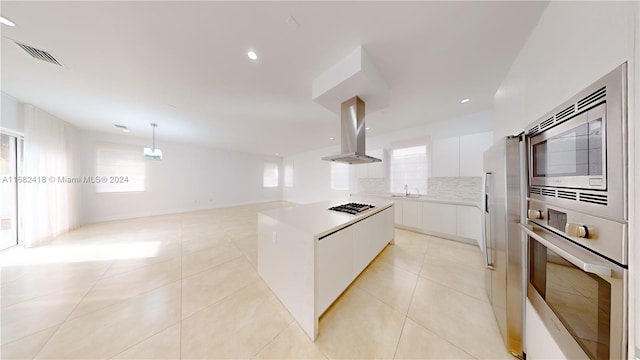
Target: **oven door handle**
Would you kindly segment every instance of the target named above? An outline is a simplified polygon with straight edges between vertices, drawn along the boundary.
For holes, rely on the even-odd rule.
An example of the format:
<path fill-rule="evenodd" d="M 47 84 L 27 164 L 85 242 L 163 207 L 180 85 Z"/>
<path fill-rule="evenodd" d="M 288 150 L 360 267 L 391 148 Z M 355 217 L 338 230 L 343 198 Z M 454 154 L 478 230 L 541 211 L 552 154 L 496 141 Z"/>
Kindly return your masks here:
<path fill-rule="evenodd" d="M 611 277 L 612 269 L 608 267 L 590 263 L 584 261 L 564 250 L 533 231 L 533 230 L 523 224 L 519 224 L 520 227 L 526 234 L 542 244 L 574 265 L 586 272 L 606 277 Z"/>

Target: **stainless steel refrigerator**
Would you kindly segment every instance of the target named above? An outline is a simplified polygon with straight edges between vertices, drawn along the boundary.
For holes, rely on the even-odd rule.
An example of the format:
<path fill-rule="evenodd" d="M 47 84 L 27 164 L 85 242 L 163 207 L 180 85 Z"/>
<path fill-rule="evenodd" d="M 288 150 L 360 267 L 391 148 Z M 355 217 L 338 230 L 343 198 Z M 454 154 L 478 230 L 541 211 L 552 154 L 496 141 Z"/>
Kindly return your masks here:
<path fill-rule="evenodd" d="M 526 247 L 518 225 L 521 221 L 522 208 L 521 189 L 526 183 L 525 175 L 520 175 L 526 173 L 525 148 L 519 136 L 512 136 L 501 139 L 484 153 L 483 162 L 483 206 L 483 241 L 481 245 L 485 261 L 485 287 L 507 350 L 516 356 L 523 357 L 523 335 L 524 331 L 523 320 L 525 294 L 523 277 L 526 272 L 523 268 Z"/>

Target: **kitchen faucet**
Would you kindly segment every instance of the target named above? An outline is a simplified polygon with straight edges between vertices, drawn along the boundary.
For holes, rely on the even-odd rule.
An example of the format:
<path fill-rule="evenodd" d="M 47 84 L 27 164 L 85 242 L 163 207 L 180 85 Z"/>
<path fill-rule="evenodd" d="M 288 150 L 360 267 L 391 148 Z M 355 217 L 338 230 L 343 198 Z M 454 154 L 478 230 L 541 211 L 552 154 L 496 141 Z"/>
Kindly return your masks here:
<path fill-rule="evenodd" d="M 408 196 L 409 194 L 408 190 L 408 186 L 406 183 L 404 186 L 405 194 L 405 196 Z"/>

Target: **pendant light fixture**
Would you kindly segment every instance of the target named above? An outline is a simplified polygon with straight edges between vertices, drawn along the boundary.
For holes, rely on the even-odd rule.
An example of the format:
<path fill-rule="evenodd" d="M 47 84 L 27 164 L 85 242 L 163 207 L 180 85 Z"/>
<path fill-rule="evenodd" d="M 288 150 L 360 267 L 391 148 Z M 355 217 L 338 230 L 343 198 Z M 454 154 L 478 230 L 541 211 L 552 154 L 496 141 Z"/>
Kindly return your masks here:
<path fill-rule="evenodd" d="M 153 129 L 153 141 L 152 148 L 144 148 L 144 155 L 147 159 L 152 160 L 161 161 L 163 156 L 161 150 L 155 148 L 155 130 L 158 124 L 154 123 L 150 123 Z"/>

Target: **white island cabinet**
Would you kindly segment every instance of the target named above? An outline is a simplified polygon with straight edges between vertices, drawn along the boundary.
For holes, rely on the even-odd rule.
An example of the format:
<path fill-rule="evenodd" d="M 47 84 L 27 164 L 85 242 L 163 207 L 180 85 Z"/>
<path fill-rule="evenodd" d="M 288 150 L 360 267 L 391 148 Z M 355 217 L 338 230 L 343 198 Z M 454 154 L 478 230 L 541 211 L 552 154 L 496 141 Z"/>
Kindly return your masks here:
<path fill-rule="evenodd" d="M 355 215 L 331 211 L 327 208 L 340 204 L 336 202 L 327 202 L 277 209 L 258 213 L 258 271 L 260 275 L 310 338 L 314 341 L 318 334 L 318 319 L 322 314 L 366 267 L 394 238 L 394 210 L 392 201 L 364 199 L 358 201 L 375 205 L 374 209 Z"/>

